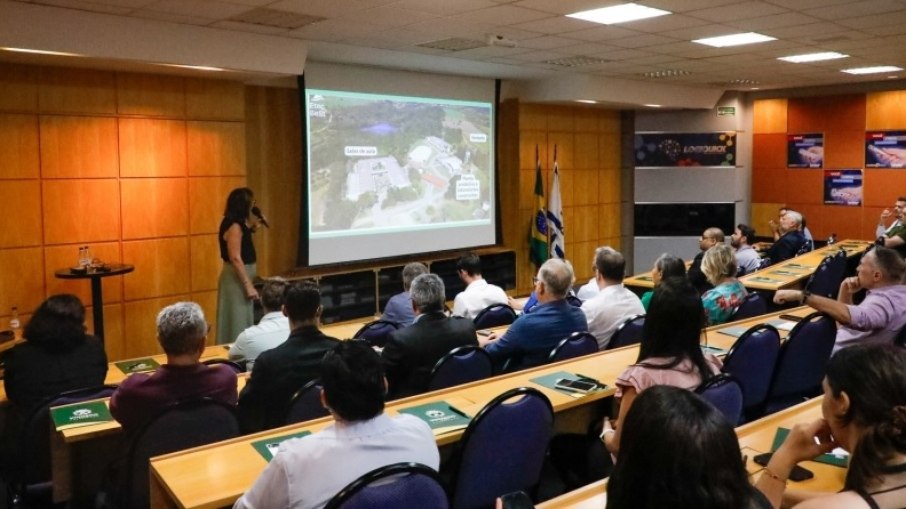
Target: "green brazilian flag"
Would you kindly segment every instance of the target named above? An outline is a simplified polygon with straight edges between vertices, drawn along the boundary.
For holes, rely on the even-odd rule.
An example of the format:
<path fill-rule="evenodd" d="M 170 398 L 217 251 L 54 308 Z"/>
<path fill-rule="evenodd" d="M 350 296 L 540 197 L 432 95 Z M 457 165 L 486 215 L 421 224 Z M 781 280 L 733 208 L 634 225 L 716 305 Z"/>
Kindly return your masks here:
<path fill-rule="evenodd" d="M 540 267 L 548 258 L 548 225 L 546 215 L 544 208 L 544 189 L 541 171 L 541 164 L 537 145 L 536 148 L 536 180 L 534 193 L 536 197 L 537 209 L 532 221 L 530 237 L 529 236 L 530 259 L 535 265 Z"/>

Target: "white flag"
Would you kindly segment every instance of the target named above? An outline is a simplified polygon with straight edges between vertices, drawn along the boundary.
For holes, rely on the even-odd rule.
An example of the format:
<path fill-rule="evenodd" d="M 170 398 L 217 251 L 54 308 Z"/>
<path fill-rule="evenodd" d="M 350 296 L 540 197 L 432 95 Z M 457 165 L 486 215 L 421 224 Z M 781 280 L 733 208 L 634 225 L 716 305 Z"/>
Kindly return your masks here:
<path fill-rule="evenodd" d="M 547 212 L 550 234 L 550 251 L 551 257 L 556 257 L 561 259 L 565 259 L 565 247 L 562 204 L 560 189 L 560 184 L 558 164 L 556 158 L 556 146 L 555 153 L 553 171 L 553 179 L 549 196 L 549 200 Z"/>

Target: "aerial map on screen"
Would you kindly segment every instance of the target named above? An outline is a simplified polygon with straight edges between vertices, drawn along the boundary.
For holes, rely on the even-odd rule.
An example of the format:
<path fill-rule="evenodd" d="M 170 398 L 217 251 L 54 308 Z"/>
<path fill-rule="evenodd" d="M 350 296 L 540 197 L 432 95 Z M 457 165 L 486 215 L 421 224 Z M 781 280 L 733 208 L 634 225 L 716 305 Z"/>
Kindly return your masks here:
<path fill-rule="evenodd" d="M 309 232 L 312 237 L 380 233 L 413 229 L 468 225 L 491 221 L 493 210 L 493 170 L 492 107 L 491 103 L 367 94 L 308 89 L 306 93 L 308 118 L 309 196 Z"/>

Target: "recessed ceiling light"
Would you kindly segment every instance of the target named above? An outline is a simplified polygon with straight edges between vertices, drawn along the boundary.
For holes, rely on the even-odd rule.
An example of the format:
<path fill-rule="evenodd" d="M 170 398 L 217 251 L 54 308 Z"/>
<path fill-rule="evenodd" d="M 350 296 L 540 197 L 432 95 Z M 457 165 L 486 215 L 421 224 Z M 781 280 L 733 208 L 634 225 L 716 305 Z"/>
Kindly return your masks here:
<path fill-rule="evenodd" d="M 819 53 L 802 54 L 783 57 L 777 59 L 793 63 L 804 63 L 836 59 L 847 58 L 849 55 L 836 52 L 817 52 Z"/>
<path fill-rule="evenodd" d="M 692 42 L 715 47 L 725 47 L 765 42 L 776 40 L 776 38 L 752 32 L 740 33 L 708 38 L 693 40 Z"/>
<path fill-rule="evenodd" d="M 597 104 L 597 101 L 593 100 L 579 99 L 581 100 L 575 100 L 575 102 L 586 104 Z"/>
<path fill-rule="evenodd" d="M 622 23 L 666 15 L 672 13 L 668 11 L 649 7 L 633 3 L 624 4 L 578 12 L 565 15 L 569 17 L 607 25 Z"/>
<path fill-rule="evenodd" d="M 842 72 L 855 75 L 868 74 L 890 72 L 894 72 L 903 71 L 904 69 L 899 67 L 893 66 L 877 66 L 873 67 L 854 68 L 841 70 Z"/>
<path fill-rule="evenodd" d="M 34 54 L 48 55 L 61 56 L 81 56 L 81 55 L 73 53 L 62 52 L 43 50 L 9 47 L 0 47 L 0 50 L 23 53 Z"/>
<path fill-rule="evenodd" d="M 222 72 L 227 70 L 219 67 L 205 66 L 188 65 L 178 64 L 159 64 L 165 66 L 172 67 L 188 69 L 205 71 Z"/>
<path fill-rule="evenodd" d="M 661 108 L 662 106 L 663 105 L 655 104 L 644 104 L 644 106 L 652 108 Z"/>

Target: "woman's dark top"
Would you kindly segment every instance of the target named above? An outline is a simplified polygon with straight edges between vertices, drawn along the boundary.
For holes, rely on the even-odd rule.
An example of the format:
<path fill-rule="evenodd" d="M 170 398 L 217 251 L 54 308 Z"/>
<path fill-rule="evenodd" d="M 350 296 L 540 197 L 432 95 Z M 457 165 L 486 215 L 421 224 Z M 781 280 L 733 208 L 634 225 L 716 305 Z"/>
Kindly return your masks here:
<path fill-rule="evenodd" d="M 254 245 L 252 241 L 252 231 L 244 222 L 224 217 L 220 226 L 218 239 L 219 243 L 221 257 L 223 261 L 230 262 L 226 241 L 224 239 L 224 234 L 234 223 L 239 225 L 242 231 L 241 246 L 241 258 L 244 264 L 248 265 L 256 262 L 256 253 Z"/>
<path fill-rule="evenodd" d="M 856 492 L 866 503 L 872 509 L 900 509 L 906 507 L 906 464 L 899 464 L 890 466 L 884 469 L 884 474 L 882 485 L 878 487 L 875 491 L 869 492 L 858 488 Z"/>
<path fill-rule="evenodd" d="M 8 398 L 22 417 L 27 416 L 48 398 L 66 391 L 103 385 L 108 367 L 108 363 L 103 344 L 96 337 L 88 336 L 85 341 L 69 351 L 48 351 L 26 341 L 14 347 L 4 356 L 5 368 L 4 382 Z"/>

